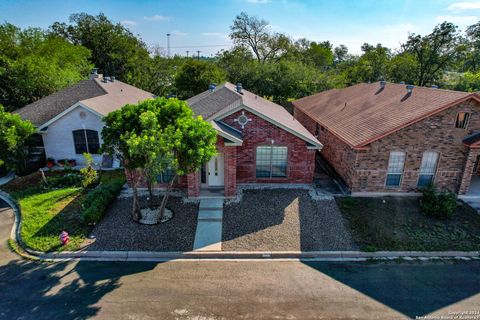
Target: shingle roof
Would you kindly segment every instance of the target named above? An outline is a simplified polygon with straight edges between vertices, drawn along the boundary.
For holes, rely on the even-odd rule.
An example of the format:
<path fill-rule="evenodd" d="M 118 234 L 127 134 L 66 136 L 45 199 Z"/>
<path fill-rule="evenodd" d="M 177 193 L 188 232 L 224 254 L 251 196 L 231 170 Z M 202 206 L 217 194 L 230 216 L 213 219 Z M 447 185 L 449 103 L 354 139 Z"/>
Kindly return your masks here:
<path fill-rule="evenodd" d="M 234 84 L 228 82 L 211 91 L 206 91 L 187 100 L 191 108 L 198 115 L 202 115 L 207 121 L 220 120 L 231 112 L 244 107 L 265 118 L 271 122 L 284 129 L 291 132 L 306 141 L 317 147 L 322 147 L 322 144 L 299 122 L 283 107 L 243 89 L 241 94 L 238 93 Z"/>
<path fill-rule="evenodd" d="M 236 93 L 231 91 L 224 85 L 223 85 L 216 88 L 213 92 L 209 91 L 204 92 L 191 98 L 187 100 L 187 102 L 196 115 L 201 115 L 205 119 L 218 112 L 233 104 L 239 105 L 241 103 L 242 97 Z"/>
<path fill-rule="evenodd" d="M 23 107 L 15 112 L 20 115 L 23 119 L 31 121 L 34 125 L 39 126 L 50 120 L 76 103 L 81 100 L 106 94 L 106 91 L 94 81 L 90 80 L 83 80 L 72 86 L 43 98 Z"/>
<path fill-rule="evenodd" d="M 347 88 L 330 90 L 294 101 L 294 106 L 303 111 L 330 131 L 353 147 L 362 147 L 380 138 L 442 110 L 455 105 L 467 99 L 473 98 L 478 99 L 478 95 L 463 92 L 423 87 L 414 87 L 412 94 L 407 94 L 406 86 L 401 84 L 388 83 L 381 90 L 380 82 L 369 84 L 359 84 Z"/>
<path fill-rule="evenodd" d="M 117 80 L 104 83 L 99 77 L 95 79 L 83 80 L 72 86 L 34 102 L 16 111 L 23 119 L 30 120 L 35 126 L 41 126 L 70 107 L 79 102 L 101 114 L 106 115 L 110 112 L 118 109 L 127 104 L 135 103 L 155 96 L 151 93 L 147 92 Z"/>

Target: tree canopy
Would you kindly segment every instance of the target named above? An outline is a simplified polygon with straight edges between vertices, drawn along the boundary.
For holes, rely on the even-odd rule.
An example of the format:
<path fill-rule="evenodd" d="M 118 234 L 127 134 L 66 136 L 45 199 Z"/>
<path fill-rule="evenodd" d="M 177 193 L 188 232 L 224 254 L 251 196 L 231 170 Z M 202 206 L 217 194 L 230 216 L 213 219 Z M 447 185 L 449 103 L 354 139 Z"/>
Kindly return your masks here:
<path fill-rule="evenodd" d="M 3 166 L 11 170 L 16 170 L 17 173 L 21 173 L 25 168 L 28 155 L 28 140 L 35 131 L 33 124 L 28 121 L 22 120 L 20 116 L 5 111 L 2 105 L 0 105 L 0 166 Z"/>
<path fill-rule="evenodd" d="M 90 52 L 87 48 L 75 45 L 59 37 L 37 28 L 21 29 L 9 23 L 0 24 L 0 101 L 8 111 L 14 110 L 84 79 L 89 73 L 93 65 L 89 63 Z"/>

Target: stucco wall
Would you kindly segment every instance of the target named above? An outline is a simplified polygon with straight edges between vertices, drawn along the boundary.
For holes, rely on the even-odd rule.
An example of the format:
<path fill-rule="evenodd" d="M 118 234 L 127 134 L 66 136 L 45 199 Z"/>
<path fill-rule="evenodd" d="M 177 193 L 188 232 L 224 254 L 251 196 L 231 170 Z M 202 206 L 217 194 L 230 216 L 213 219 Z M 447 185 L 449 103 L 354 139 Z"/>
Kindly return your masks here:
<path fill-rule="evenodd" d="M 82 107 L 77 107 L 50 125 L 46 134 L 42 134 L 45 149 L 46 157 L 50 157 L 56 160 L 63 159 L 75 159 L 78 164 L 84 164 L 83 154 L 76 154 L 74 145 L 73 134 L 73 130 L 86 129 L 94 130 L 98 131 L 100 144 L 102 144 L 101 133 L 104 124 L 99 116 Z M 102 156 L 100 155 L 93 155 L 94 162 L 101 162 Z M 82 111 L 86 115 L 83 119 L 79 116 Z"/>

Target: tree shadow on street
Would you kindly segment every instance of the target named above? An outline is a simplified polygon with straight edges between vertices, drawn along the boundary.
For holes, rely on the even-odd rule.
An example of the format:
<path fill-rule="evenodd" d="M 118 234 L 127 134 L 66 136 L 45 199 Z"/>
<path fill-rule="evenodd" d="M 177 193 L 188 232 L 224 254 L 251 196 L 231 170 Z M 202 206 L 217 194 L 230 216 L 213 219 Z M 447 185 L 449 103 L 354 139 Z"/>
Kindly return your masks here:
<path fill-rule="evenodd" d="M 0 267 L 0 319 L 85 319 L 96 315 L 101 308 L 95 304 L 105 295 L 121 286 L 121 277 L 131 274 L 139 273 L 151 270 L 155 267 L 156 263 L 126 263 L 104 262 L 63 262 L 50 264 L 24 261 L 20 260 L 14 260 Z"/>

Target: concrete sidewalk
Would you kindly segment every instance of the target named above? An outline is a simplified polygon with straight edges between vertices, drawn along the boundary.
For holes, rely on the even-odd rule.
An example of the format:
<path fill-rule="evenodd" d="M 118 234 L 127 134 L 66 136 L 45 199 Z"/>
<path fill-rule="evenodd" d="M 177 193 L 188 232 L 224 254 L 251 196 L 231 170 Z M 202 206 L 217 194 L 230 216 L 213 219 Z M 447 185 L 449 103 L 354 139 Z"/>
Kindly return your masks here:
<path fill-rule="evenodd" d="M 203 199 L 200 201 L 195 238 L 193 249 L 196 251 L 222 251 L 222 241 L 223 207 L 223 199 Z"/>

